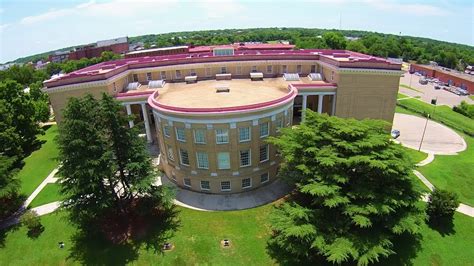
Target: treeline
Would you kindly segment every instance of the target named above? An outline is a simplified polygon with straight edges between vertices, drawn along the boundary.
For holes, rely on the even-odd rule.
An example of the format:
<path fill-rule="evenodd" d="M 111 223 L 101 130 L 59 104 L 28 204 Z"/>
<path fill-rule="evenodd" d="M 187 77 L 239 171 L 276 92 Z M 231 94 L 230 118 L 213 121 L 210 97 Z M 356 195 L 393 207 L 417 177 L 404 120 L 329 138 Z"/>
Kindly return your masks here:
<path fill-rule="evenodd" d="M 266 42 L 280 40 L 286 40 L 300 48 L 318 48 L 347 49 L 382 57 L 390 57 L 401 58 L 405 61 L 413 61 L 424 64 L 430 61 L 436 61 L 442 66 L 462 70 L 468 65 L 474 65 L 474 47 L 466 45 L 444 42 L 425 38 L 368 32 L 367 31 L 310 29 L 300 28 L 257 28 L 253 29 L 237 29 L 183 32 L 177 32 L 162 34 L 152 34 L 128 38 L 131 43 L 143 42 L 147 48 L 153 45 L 160 47 L 189 44 L 196 45 L 226 44 L 236 42 Z M 358 40 L 348 41 L 343 36 L 360 38 Z"/>

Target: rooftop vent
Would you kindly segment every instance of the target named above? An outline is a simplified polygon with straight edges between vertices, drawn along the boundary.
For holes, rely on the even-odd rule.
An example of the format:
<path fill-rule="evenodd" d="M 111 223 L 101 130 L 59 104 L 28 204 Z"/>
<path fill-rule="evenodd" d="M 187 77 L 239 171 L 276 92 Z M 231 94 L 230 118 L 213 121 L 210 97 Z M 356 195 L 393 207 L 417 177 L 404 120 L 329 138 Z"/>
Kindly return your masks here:
<path fill-rule="evenodd" d="M 228 85 L 222 85 L 217 87 L 216 88 L 216 93 L 229 93 L 230 91 L 230 89 Z"/>
<path fill-rule="evenodd" d="M 300 79 L 299 74 L 297 73 L 284 73 L 284 76 L 283 77 L 285 81 L 299 81 Z"/>
<path fill-rule="evenodd" d="M 158 88 L 163 88 L 166 82 L 163 80 L 150 80 L 148 84 L 148 88 L 153 88 L 151 89 Z"/>
<path fill-rule="evenodd" d="M 322 81 L 323 79 L 322 80 L 322 75 L 319 73 L 311 73 L 308 75 L 308 79 L 309 78 L 313 81 Z"/>
<path fill-rule="evenodd" d="M 133 90 L 137 90 L 141 85 L 140 83 L 136 82 L 131 82 L 133 83 L 129 83 L 127 87 L 127 91 Z"/>

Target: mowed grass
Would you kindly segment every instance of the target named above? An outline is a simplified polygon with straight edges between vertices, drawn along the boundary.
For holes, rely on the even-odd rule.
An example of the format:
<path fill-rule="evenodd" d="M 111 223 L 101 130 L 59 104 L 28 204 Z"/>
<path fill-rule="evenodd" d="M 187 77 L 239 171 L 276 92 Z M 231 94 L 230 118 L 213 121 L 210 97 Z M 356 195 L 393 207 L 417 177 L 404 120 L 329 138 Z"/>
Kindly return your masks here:
<path fill-rule="evenodd" d="M 453 111 L 450 107 L 446 106 L 436 106 L 435 110 L 433 105 L 414 99 L 406 99 L 397 102 L 397 106 L 398 105 L 412 112 L 420 114 L 428 114 L 432 115 L 432 119 L 436 121 L 440 122 L 452 128 L 463 132 L 471 136 L 474 136 L 474 121 L 471 119 L 463 115 Z"/>
<path fill-rule="evenodd" d="M 239 265 L 270 265 L 275 264 L 266 252 L 266 242 L 270 235 L 268 216 L 272 208 L 272 204 L 248 210 L 224 212 L 204 212 L 181 208 L 179 216 L 181 221 L 180 229 L 171 240 L 175 247 L 174 251 L 155 254 L 152 250 L 140 249 L 137 259 L 133 256 L 127 257 L 127 249 L 117 253 L 103 251 L 111 256 L 98 259 L 107 265 L 113 261 L 122 260 L 129 260 L 134 265 Z M 2 265 L 78 265 L 80 263 L 67 258 L 71 254 L 73 244 L 70 239 L 76 230 L 72 225 L 67 222 L 65 212 L 58 212 L 41 217 L 45 230 L 37 239 L 30 239 L 26 234 L 25 227 L 7 232 L 4 247 L 0 247 L 0 261 Z M 231 240 L 232 246 L 229 250 L 221 248 L 220 241 L 225 238 Z M 65 249 L 59 249 L 57 244 L 61 241 L 65 241 Z"/>
<path fill-rule="evenodd" d="M 43 189 L 34 199 L 29 206 L 33 208 L 41 205 L 61 200 L 65 199 L 64 198 L 64 196 L 60 193 L 60 189 L 59 184 L 55 183 L 48 183 Z"/>
<path fill-rule="evenodd" d="M 400 84 L 399 86 L 405 88 L 415 91 L 422 93 L 424 92 L 422 91 L 417 89 L 409 86 L 409 85 L 404 84 Z"/>
<path fill-rule="evenodd" d="M 406 147 L 404 147 L 406 152 L 406 153 L 410 159 L 413 163 L 414 164 L 418 163 L 425 159 L 426 159 L 427 155 L 426 153 L 413 149 Z"/>
<path fill-rule="evenodd" d="M 45 135 L 41 135 L 37 138 L 42 141 L 45 141 L 38 150 L 34 151 L 31 155 L 24 159 L 24 167 L 18 172 L 18 177 L 21 182 L 21 193 L 29 196 L 37 187 L 50 173 L 53 169 L 57 167 L 58 162 L 56 160 L 58 154 L 58 150 L 54 139 L 58 133 L 57 125 L 53 125 L 46 130 Z"/>
<path fill-rule="evenodd" d="M 463 137 L 467 144 L 467 149 L 457 155 L 435 155 L 435 160 L 426 166 L 420 167 L 418 169 L 424 176 L 428 178 L 431 183 L 436 187 L 453 191 L 458 193 L 461 202 L 474 207 L 474 138 L 464 135 Z"/>
<path fill-rule="evenodd" d="M 130 255 L 127 249 L 111 248 L 107 250 L 97 250 L 98 254 L 109 254 L 101 258 L 91 258 L 96 262 L 101 260 L 105 266 L 110 262 L 125 261 L 132 265 L 273 265 L 277 263 L 266 253 L 266 242 L 270 235 L 268 216 L 272 208 L 272 204 L 249 210 L 226 212 L 203 212 L 180 208 L 181 227 L 171 241 L 175 246 L 174 250 L 162 254 L 141 248 L 136 256 Z M 66 221 L 65 212 L 58 212 L 41 217 L 45 230 L 37 239 L 28 238 L 24 227 L 7 232 L 5 237 L 4 246 L 0 246 L 0 262 L 4 265 L 77 265 L 81 264 L 67 257 L 73 252 L 71 238 L 76 229 Z M 412 265 L 474 265 L 474 249 L 469 248 L 474 241 L 474 219 L 464 215 L 456 213 L 454 217 L 454 226 L 452 234 L 444 235 L 426 225 L 422 227 L 421 247 L 411 260 Z M 232 249 L 221 249 L 219 241 L 225 237 L 232 241 Z M 404 253 L 411 246 L 407 243 L 398 243 Z M 397 255 L 390 259 L 385 265 L 391 265 L 394 260 L 397 266 Z M 61 249 L 57 246 L 60 241 L 65 241 L 65 248 Z M 118 252 L 109 252 L 116 249 Z"/>

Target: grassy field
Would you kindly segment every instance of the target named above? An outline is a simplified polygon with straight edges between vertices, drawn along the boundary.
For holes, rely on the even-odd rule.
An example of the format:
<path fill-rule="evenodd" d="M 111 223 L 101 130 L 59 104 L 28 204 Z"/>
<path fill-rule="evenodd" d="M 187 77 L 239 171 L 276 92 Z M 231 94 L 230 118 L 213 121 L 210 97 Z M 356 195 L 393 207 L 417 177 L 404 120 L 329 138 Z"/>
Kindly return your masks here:
<path fill-rule="evenodd" d="M 404 147 L 407 154 L 413 163 L 415 164 L 423 160 L 427 157 L 427 154 L 423 152 L 413 149 L 405 147 Z"/>
<path fill-rule="evenodd" d="M 92 254 L 85 252 L 81 254 L 85 262 L 91 264 L 116 265 L 128 264 L 137 265 L 271 265 L 275 263 L 266 252 L 266 242 L 270 234 L 267 217 L 273 205 L 268 205 L 249 210 L 229 212 L 202 212 L 180 208 L 181 227 L 171 241 L 175 246 L 174 250 L 162 254 L 141 248 L 137 250 L 133 250 L 126 247 L 110 247 L 94 250 Z M 45 230 L 37 239 L 27 238 L 25 227 L 5 233 L 4 246 L 0 246 L 0 261 L 5 265 L 80 265 L 70 258 L 71 254 L 77 254 L 70 239 L 76 230 L 65 219 L 65 212 L 59 212 L 41 217 Z M 460 214 L 455 214 L 454 225 L 452 232 L 447 234 L 441 233 L 424 224 L 422 231 L 422 238 L 420 248 L 409 261 L 414 265 L 472 265 L 474 261 L 474 250 L 469 248 L 470 243 L 474 243 L 474 219 Z M 398 246 L 403 257 L 410 257 L 404 253 L 410 253 L 410 243 L 401 242 Z M 219 241 L 224 238 L 229 238 L 232 242 L 232 248 L 224 250 L 220 247 Z M 380 263 L 384 265 L 398 265 L 399 256 L 395 255 L 387 262 Z M 59 249 L 57 242 L 65 241 L 65 249 Z"/>
<path fill-rule="evenodd" d="M 60 194 L 59 189 L 59 184 L 53 183 L 48 183 L 44 188 L 35 198 L 31 203 L 29 206 L 32 207 L 36 207 L 45 204 L 60 200 L 62 200 L 64 197 Z"/>
<path fill-rule="evenodd" d="M 45 142 L 41 145 L 41 148 L 33 152 L 31 155 L 24 159 L 24 167 L 19 171 L 18 176 L 21 182 L 21 188 L 20 192 L 28 196 L 33 192 L 36 188 L 49 174 L 57 165 L 56 157 L 58 156 L 58 150 L 56 144 L 54 143 L 54 139 L 58 133 L 57 126 L 53 124 L 50 128 L 46 130 L 45 135 L 41 135 L 38 139 Z"/>
<path fill-rule="evenodd" d="M 422 91 L 417 89 L 409 86 L 405 84 L 401 84 L 398 86 L 405 88 L 415 91 L 422 93 L 424 92 Z"/>
<path fill-rule="evenodd" d="M 405 99 L 407 100 L 398 101 L 397 105 L 404 108 L 416 113 L 421 114 L 427 113 L 428 114 L 433 114 L 432 117 L 433 120 L 438 121 L 452 128 L 463 132 L 471 136 L 474 136 L 474 124 L 473 120 L 463 115 L 453 111 L 447 106 L 437 106 L 435 111 L 433 115 L 434 106 L 430 104 L 414 99 Z"/>
<path fill-rule="evenodd" d="M 474 95 L 469 95 L 469 98 L 472 100 L 474 100 Z"/>
<path fill-rule="evenodd" d="M 426 177 L 437 187 L 457 192 L 459 195 L 461 202 L 469 205 L 474 206 L 474 138 L 466 136 L 463 136 L 467 144 L 467 150 L 461 152 L 457 155 L 436 155 L 435 160 L 431 163 L 418 169 Z"/>

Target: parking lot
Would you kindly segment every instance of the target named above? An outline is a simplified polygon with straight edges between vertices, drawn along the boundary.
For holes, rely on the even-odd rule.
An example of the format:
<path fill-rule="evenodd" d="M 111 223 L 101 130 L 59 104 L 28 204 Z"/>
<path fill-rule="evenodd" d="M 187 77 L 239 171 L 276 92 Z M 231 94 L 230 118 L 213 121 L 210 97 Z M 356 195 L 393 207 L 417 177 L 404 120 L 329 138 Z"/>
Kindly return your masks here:
<path fill-rule="evenodd" d="M 442 89 L 436 90 L 434 89 L 435 84 L 431 83 L 425 85 L 419 84 L 420 76 L 406 72 L 400 80 L 400 84 L 404 84 L 409 86 L 419 91 L 415 91 L 407 88 L 400 87 L 399 92 L 409 96 L 415 97 L 419 96 L 421 100 L 425 102 L 430 103 L 432 99 L 437 98 L 437 105 L 447 105 L 451 107 L 458 104 L 463 100 L 473 105 L 474 103 L 468 96 L 459 96 L 451 92 L 446 91 Z"/>

